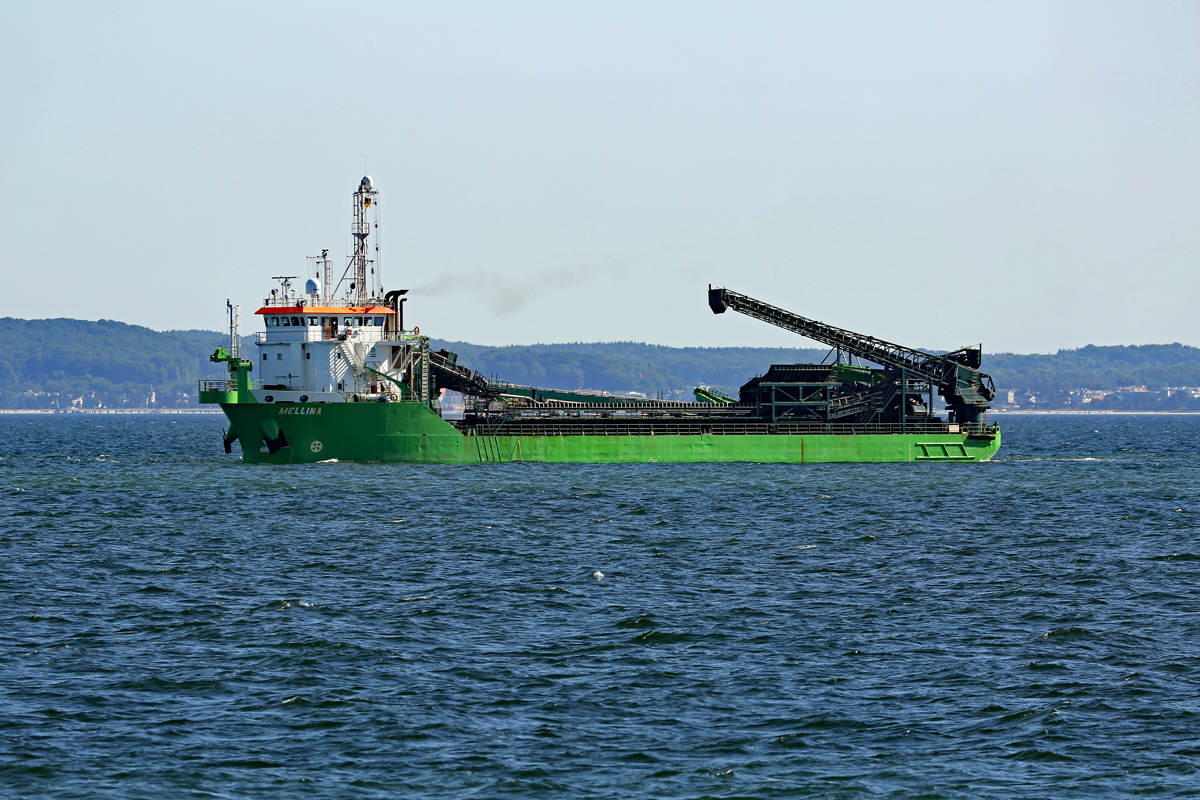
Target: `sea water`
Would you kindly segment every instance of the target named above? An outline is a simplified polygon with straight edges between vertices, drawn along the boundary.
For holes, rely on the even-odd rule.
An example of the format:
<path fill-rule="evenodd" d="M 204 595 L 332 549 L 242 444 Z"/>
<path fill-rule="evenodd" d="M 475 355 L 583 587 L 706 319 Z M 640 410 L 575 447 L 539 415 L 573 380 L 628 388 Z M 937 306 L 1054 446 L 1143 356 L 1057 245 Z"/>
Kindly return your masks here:
<path fill-rule="evenodd" d="M 1085 798 L 1200 794 L 1200 416 L 1001 417 L 1005 446 L 987 464 L 369 466 L 343 463 L 285 467 L 246 466 L 222 452 L 218 416 L 3 416 L 0 430 L 0 794 L 6 797 L 440 797 L 924 797 Z"/>

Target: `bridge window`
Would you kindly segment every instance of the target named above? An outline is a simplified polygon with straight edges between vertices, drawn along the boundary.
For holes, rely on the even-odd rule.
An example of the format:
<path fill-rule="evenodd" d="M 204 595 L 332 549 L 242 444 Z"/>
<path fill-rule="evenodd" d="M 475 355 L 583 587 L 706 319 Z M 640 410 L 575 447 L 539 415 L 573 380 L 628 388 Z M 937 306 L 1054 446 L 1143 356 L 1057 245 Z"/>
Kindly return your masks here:
<path fill-rule="evenodd" d="M 268 360 L 268 355 L 269 354 L 265 353 L 263 355 L 263 361 Z"/>
<path fill-rule="evenodd" d="M 292 326 L 302 326 L 302 318 L 296 317 L 291 317 Z"/>
<path fill-rule="evenodd" d="M 277 353 L 277 360 L 281 361 L 282 359 L 282 352 L 278 352 L 280 353 Z"/>
<path fill-rule="evenodd" d="M 374 325 L 378 327 L 384 325 L 384 317 L 378 316 L 373 318 L 374 320 Z"/>
<path fill-rule="evenodd" d="M 313 327 L 318 326 L 318 317 L 309 317 L 309 326 Z"/>
<path fill-rule="evenodd" d="M 289 326 L 289 321 L 287 317 L 283 317 L 281 321 L 282 325 L 285 326 Z"/>

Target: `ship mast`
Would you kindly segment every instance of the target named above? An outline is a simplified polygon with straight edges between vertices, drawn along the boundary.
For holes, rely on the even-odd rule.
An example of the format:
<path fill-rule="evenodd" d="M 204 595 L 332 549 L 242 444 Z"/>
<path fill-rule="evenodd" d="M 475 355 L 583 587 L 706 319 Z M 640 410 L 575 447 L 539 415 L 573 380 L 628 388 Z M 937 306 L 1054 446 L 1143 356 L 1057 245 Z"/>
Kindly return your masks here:
<path fill-rule="evenodd" d="M 315 262 L 316 280 L 320 282 L 315 287 L 323 293 L 319 296 L 327 302 L 332 298 L 334 293 L 333 282 L 333 274 L 330 268 L 331 262 L 328 258 L 328 249 L 323 249 L 320 256 L 307 256 L 306 258 Z M 309 290 L 309 294 L 314 293 Z"/>
<path fill-rule="evenodd" d="M 352 277 L 351 292 L 356 305 L 365 305 L 365 301 L 374 294 L 374 285 L 368 286 L 368 275 L 374 278 L 375 272 L 374 266 L 375 260 L 369 257 L 368 240 L 371 230 L 371 223 L 368 218 L 368 209 L 377 204 L 376 200 L 378 192 L 373 187 L 373 182 L 370 176 L 364 176 L 353 196 L 353 220 L 351 233 L 354 238 L 354 252 L 351 256 L 347 271 Z M 372 285 L 377 281 L 371 280 Z"/>

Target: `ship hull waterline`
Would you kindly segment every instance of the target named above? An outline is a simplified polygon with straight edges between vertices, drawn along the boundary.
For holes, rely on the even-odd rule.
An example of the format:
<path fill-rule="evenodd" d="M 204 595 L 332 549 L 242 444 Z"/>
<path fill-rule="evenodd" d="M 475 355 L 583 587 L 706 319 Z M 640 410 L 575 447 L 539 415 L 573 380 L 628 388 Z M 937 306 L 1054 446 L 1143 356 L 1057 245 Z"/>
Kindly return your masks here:
<path fill-rule="evenodd" d="M 670 463 L 742 462 L 809 463 L 856 462 L 980 462 L 989 460 L 1001 446 L 999 430 L 993 438 L 974 438 L 961 433 L 840 434 L 646 434 L 518 435 L 464 434 L 420 402 L 375 403 L 272 404 L 221 403 L 242 450 L 243 462 L 269 464 L 312 463 L 331 461 L 443 464 L 530 462 L 583 463 Z"/>

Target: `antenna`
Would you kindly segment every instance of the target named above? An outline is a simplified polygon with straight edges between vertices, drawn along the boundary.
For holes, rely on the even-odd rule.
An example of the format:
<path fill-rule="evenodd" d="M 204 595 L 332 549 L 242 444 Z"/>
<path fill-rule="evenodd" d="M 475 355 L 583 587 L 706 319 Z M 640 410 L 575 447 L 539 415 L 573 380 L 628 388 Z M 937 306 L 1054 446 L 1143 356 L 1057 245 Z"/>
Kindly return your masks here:
<path fill-rule="evenodd" d="M 374 221 L 373 226 L 375 238 L 374 243 L 374 265 L 375 285 L 378 289 L 378 295 L 383 295 L 382 267 L 380 249 L 381 239 L 379 229 L 379 211 L 378 204 L 374 204 Z"/>
<path fill-rule="evenodd" d="M 331 262 L 328 258 L 328 249 L 322 249 L 320 256 L 307 256 L 306 258 L 314 261 L 317 272 L 317 278 L 323 288 L 322 298 L 326 299 L 332 296 L 332 284 L 333 276 L 330 267 Z"/>

